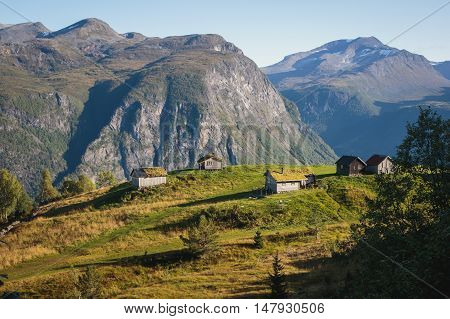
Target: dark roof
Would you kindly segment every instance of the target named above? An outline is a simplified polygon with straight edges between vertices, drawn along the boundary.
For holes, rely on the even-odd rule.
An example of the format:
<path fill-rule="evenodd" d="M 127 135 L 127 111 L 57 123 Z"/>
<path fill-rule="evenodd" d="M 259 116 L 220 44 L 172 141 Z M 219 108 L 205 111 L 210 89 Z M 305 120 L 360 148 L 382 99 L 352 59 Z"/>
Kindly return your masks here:
<path fill-rule="evenodd" d="M 367 164 L 360 158 L 356 156 L 350 156 L 344 155 L 338 161 L 337 160 L 335 164 L 344 165 L 350 165 L 354 160 L 358 160 L 359 161 L 365 166 L 367 166 Z"/>
<path fill-rule="evenodd" d="M 367 160 L 367 166 L 376 166 L 378 165 L 387 158 L 391 159 L 390 157 L 386 155 L 382 155 L 374 154 Z"/>
<path fill-rule="evenodd" d="M 216 154 L 210 153 L 212 154 L 208 154 L 199 158 L 197 162 L 198 163 L 204 162 L 205 161 L 211 159 L 222 162 L 222 159 L 215 155 Z"/>
<path fill-rule="evenodd" d="M 143 168 L 134 169 L 132 170 L 131 175 L 132 177 L 141 178 L 162 177 L 167 175 L 167 171 L 164 168 L 160 167 L 141 167 Z"/>

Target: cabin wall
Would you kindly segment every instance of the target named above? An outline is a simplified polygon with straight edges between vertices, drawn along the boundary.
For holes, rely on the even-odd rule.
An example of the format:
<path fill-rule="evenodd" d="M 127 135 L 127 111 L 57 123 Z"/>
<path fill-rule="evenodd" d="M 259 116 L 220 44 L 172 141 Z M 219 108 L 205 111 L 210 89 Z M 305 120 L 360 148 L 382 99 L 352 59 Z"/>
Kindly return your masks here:
<path fill-rule="evenodd" d="M 349 175 L 349 167 L 348 165 L 340 164 L 336 164 L 336 169 L 337 175 Z"/>
<path fill-rule="evenodd" d="M 277 185 L 277 193 L 286 192 L 302 189 L 300 188 L 306 188 L 306 180 L 302 180 L 304 181 L 286 182 L 278 182 Z"/>
<path fill-rule="evenodd" d="M 389 174 L 393 172 L 393 162 L 387 158 L 383 160 L 379 165 L 369 166 L 366 167 L 366 171 L 371 173 L 378 174 Z"/>
<path fill-rule="evenodd" d="M 199 164 L 199 169 L 208 170 L 219 170 L 223 168 L 222 162 L 210 159 L 206 161 Z"/>
<path fill-rule="evenodd" d="M 141 178 L 132 178 L 132 182 L 133 186 L 140 188 L 156 186 L 156 185 L 165 184 L 166 182 L 166 178 L 165 176 L 163 177 Z"/>

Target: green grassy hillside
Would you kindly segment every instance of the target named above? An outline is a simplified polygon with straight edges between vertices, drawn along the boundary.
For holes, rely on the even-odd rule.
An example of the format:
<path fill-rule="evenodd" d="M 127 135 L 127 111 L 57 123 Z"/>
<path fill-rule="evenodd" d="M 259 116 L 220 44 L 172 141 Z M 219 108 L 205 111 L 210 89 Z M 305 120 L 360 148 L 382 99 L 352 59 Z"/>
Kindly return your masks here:
<path fill-rule="evenodd" d="M 0 245 L 0 273 L 8 273 L 9 279 L 0 291 L 20 291 L 24 297 L 70 298 L 75 275 L 89 265 L 95 266 L 103 284 L 103 296 L 107 298 L 213 298 L 266 297 L 268 292 L 267 274 L 271 269 L 271 256 L 278 251 L 285 264 L 291 291 L 296 296 L 325 296 L 338 286 L 339 282 L 323 284 L 327 277 L 324 272 L 340 270 L 327 266 L 326 261 L 348 235 L 350 226 L 366 208 L 366 200 L 373 197 L 373 177 L 367 176 L 354 178 L 334 176 L 335 168 L 331 166 L 309 167 L 320 178 L 318 188 L 260 197 L 264 181 L 263 173 L 269 166 L 233 166 L 217 172 L 209 172 L 188 170 L 170 173 L 167 184 L 145 191 L 134 191 L 127 182 L 113 188 L 102 189 L 41 207 L 37 218 L 22 225 L 1 239 L 8 245 Z M 182 241 L 178 238 L 204 214 L 219 227 L 220 248 L 208 258 L 191 259 L 186 256 Z M 255 231 L 260 229 L 267 245 L 262 249 L 255 249 L 252 244 Z"/>

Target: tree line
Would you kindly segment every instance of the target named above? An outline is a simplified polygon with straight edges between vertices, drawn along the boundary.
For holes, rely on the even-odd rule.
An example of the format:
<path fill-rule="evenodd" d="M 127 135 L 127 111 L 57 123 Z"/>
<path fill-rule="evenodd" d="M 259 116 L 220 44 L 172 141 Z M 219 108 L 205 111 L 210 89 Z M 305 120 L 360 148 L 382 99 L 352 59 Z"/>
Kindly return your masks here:
<path fill-rule="evenodd" d="M 82 174 L 75 177 L 69 177 L 65 179 L 57 189 L 53 184 L 53 178 L 51 172 L 47 169 L 42 170 L 41 181 L 38 195 L 34 200 L 30 197 L 17 177 L 6 169 L 0 169 L 0 224 L 13 220 L 19 219 L 30 215 L 33 209 L 40 205 L 79 194 L 95 190 L 97 188 L 115 185 L 117 181 L 113 173 L 109 171 L 100 171 L 96 178 L 96 184 L 87 176 Z"/>

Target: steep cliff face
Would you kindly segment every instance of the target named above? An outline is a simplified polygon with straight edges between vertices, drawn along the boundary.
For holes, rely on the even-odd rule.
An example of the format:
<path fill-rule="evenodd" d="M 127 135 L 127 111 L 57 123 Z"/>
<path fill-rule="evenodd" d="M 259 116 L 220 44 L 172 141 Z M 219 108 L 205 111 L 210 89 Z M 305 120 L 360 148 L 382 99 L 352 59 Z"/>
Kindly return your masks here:
<path fill-rule="evenodd" d="M 280 96 L 252 61 L 240 54 L 222 53 L 211 51 L 195 51 L 172 55 L 169 59 L 155 64 L 133 76 L 129 83 L 133 82 L 133 87 L 121 98 L 110 119 L 100 131 L 99 136 L 90 142 L 85 151 L 80 152 L 81 156 L 79 169 L 92 175 L 100 168 L 115 171 L 117 175 L 126 176 L 132 168 L 141 165 L 162 165 L 170 170 L 190 167 L 194 167 L 199 156 L 207 152 L 215 152 L 230 164 L 283 162 L 288 163 L 321 163 L 330 162 L 335 156 L 332 150 L 314 133 L 299 121 L 295 121 L 289 112 L 289 108 L 295 109 Z"/>
<path fill-rule="evenodd" d="M 193 35 L 163 38 L 149 38 L 131 33 L 120 35 L 103 22 L 95 19 L 87 19 L 59 31 L 40 33 L 28 41 L 8 41 L 0 46 L 1 118 L 4 124 L 0 129 L 3 148 L 0 153 L 0 164 L 18 174 L 29 189 L 36 189 L 36 177 L 41 169 L 50 166 L 60 182 L 67 175 L 83 172 L 94 178 L 99 170 L 111 170 L 120 178 L 127 177 L 134 167 L 160 165 L 170 170 L 194 167 L 198 157 L 207 152 L 216 152 L 229 164 L 258 163 L 330 163 L 336 158 L 333 150 L 302 122 L 298 109 L 282 97 L 253 62 L 236 47 L 217 35 Z M 11 132 L 17 135 L 16 140 L 8 139 Z"/>

